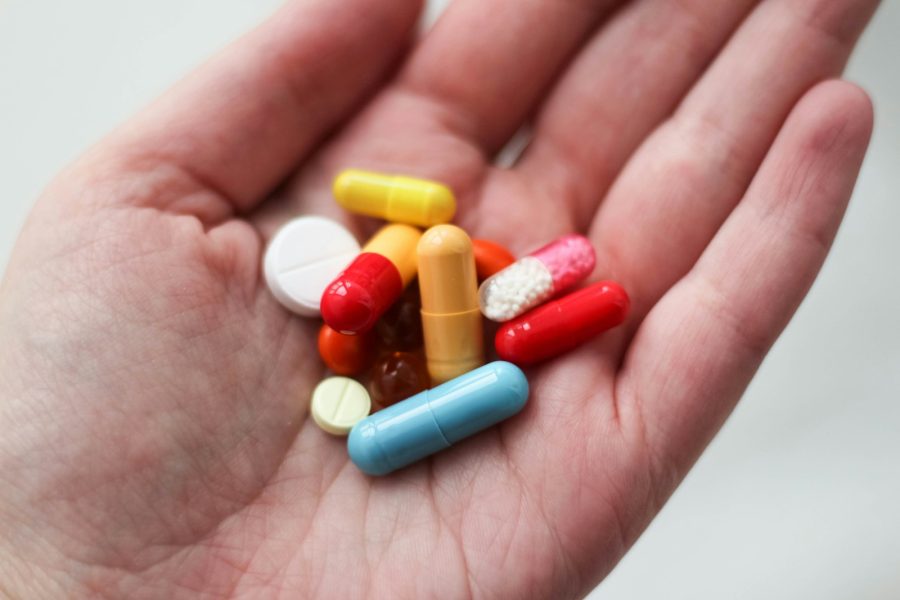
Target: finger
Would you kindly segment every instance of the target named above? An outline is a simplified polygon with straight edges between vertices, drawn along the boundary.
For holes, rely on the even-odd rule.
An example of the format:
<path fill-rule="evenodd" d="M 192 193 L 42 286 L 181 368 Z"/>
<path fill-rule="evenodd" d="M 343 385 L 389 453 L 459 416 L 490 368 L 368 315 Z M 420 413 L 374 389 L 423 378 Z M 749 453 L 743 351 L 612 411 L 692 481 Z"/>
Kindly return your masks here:
<path fill-rule="evenodd" d="M 874 0 L 766 0 L 746 21 L 671 119 L 650 138 L 626 167 L 599 211 L 591 234 L 598 246 L 598 273 L 622 280 L 633 299 L 633 320 L 636 324 L 662 294 L 690 268 L 745 191 L 758 166 L 793 105 L 816 82 L 840 73 L 857 39 L 878 2 Z"/>
<path fill-rule="evenodd" d="M 285 202 L 266 205 L 258 224 L 265 235 L 287 216 L 301 210 L 330 211 L 329 185 L 336 172 L 349 165 L 440 180 L 452 188 L 464 206 L 469 204 L 483 178 L 488 161 L 521 124 L 565 62 L 616 0 L 556 2 L 533 0 L 515 3 L 493 3 L 476 0 L 454 1 L 413 54 L 394 84 L 377 97 L 316 162 L 297 176 L 285 196 Z"/>
<path fill-rule="evenodd" d="M 398 56 L 416 19 L 420 0 L 381 2 L 377 0 L 306 0 L 291 2 L 256 30 L 237 42 L 176 87 L 100 147 L 91 157 L 151 174 L 156 185 L 134 200 L 214 220 L 234 210 L 247 210 L 283 178 L 344 116 L 379 79 Z"/>
<path fill-rule="evenodd" d="M 668 116 L 738 25 L 758 0 L 711 2 L 704 0 L 646 0 L 628 5 L 597 33 L 566 72 L 549 97 L 539 116 L 532 141 L 517 169 L 526 179 L 542 189 L 546 197 L 567 199 L 574 207 L 572 228 L 586 230 L 600 200 L 623 165 L 647 134 Z"/>
<path fill-rule="evenodd" d="M 416 53 L 401 77 L 397 89 L 400 94 L 411 94 L 418 102 L 442 119 L 444 124 L 482 147 L 489 156 L 501 147 L 518 127 L 568 58 L 580 45 L 603 15 L 615 4 L 616 0 L 556 2 L 533 0 L 511 3 L 492 3 L 479 0 L 458 0 L 453 3 Z"/>
<path fill-rule="evenodd" d="M 816 86 L 795 108 L 744 198 L 687 276 L 667 293 L 642 324 L 628 352 L 617 392 L 623 424 L 641 435 L 661 470 L 682 475 L 730 412 L 769 349 L 802 300 L 824 261 L 851 194 L 872 129 L 872 107 L 865 93 L 848 83 L 833 81 Z"/>

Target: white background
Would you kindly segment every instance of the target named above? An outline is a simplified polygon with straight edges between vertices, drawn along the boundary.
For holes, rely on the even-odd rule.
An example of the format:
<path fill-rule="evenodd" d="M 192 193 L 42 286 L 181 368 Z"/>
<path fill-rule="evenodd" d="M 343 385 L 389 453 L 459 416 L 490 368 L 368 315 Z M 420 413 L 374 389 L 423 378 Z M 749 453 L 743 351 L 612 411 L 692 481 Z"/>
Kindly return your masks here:
<path fill-rule="evenodd" d="M 643 538 L 595 594 L 597 598 L 738 599 L 863 599 L 900 598 L 900 319 L 900 229 L 900 204 L 895 200 L 900 183 L 900 2 L 886 1 L 850 65 L 848 77 L 866 87 L 875 98 L 877 119 L 874 141 L 847 218 L 828 263 L 806 302 L 767 360 L 735 414 Z M 5 266 L 14 238 L 34 198 L 52 175 L 101 134 L 139 108 L 212 51 L 265 16 L 280 3 L 275 0 L 0 0 L 0 268 Z"/>

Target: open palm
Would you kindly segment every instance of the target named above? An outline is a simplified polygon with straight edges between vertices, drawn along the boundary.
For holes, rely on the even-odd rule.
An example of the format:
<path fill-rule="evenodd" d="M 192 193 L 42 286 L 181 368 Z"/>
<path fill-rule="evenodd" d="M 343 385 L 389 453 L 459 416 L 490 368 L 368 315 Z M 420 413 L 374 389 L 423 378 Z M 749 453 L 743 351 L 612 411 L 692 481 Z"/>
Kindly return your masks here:
<path fill-rule="evenodd" d="M 865 94 L 847 83 L 825 80 L 838 74 L 876 4 L 875 0 L 693 0 L 457 2 L 406 57 L 405 53 L 418 8 L 415 0 L 296 1 L 99 145 L 50 185 L 16 247 L 0 297 L 0 589 L 24 597 L 93 594 L 129 597 L 556 597 L 583 594 L 609 571 L 654 516 L 731 410 L 816 275 L 841 220 L 871 131 L 871 108 Z M 349 220 L 331 201 L 328 184 L 337 170 L 351 166 L 428 177 L 450 184 L 461 201 L 457 222 L 471 233 L 524 252 L 568 231 L 586 231 L 598 251 L 596 277 L 619 280 L 632 296 L 633 314 L 623 328 L 528 373 L 532 394 L 521 415 L 436 457 L 382 479 L 367 478 L 348 461 L 344 441 L 321 432 L 308 417 L 309 394 L 324 372 L 314 350 L 317 323 L 288 315 L 265 291 L 259 269 L 265 241 L 288 217 L 309 213 L 336 215 L 365 236 L 375 223 Z M 531 142 L 512 168 L 493 166 L 493 157 L 525 123 L 531 126 Z"/>

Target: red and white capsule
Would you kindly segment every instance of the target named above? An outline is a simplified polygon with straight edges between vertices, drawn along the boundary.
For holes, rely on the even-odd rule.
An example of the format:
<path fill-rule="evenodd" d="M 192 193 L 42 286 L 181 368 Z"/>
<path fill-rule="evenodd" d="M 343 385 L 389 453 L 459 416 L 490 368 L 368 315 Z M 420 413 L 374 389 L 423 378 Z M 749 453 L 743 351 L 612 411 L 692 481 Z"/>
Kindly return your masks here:
<path fill-rule="evenodd" d="M 500 327 L 495 338 L 495 346 L 498 356 L 502 359 L 520 366 L 526 366 L 541 362 L 573 349 L 602 333 L 621 324 L 627 316 L 630 306 L 629 296 L 620 285 L 611 281 L 601 281 L 546 304 Z"/>
<path fill-rule="evenodd" d="M 483 282 L 479 289 L 479 301 L 482 313 L 489 319 L 500 322 L 508 321 L 539 305 L 555 295 L 586 279 L 592 272 L 595 266 L 595 252 L 589 240 L 582 235 L 570 234 L 555 240 L 500 271 Z"/>

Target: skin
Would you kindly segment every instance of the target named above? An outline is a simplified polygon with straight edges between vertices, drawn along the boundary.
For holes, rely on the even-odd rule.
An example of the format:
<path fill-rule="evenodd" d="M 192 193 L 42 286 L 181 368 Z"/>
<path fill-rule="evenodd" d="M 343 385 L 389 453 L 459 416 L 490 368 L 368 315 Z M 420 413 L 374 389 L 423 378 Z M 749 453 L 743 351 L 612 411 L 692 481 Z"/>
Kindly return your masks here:
<path fill-rule="evenodd" d="M 419 8 L 415 0 L 308 0 L 288 3 L 274 18 L 230 47 L 59 175 L 39 200 L 16 246 L 0 294 L 0 592 L 13 597 L 559 597 L 583 595 L 607 574 L 653 518 L 726 418 L 814 280 L 840 223 L 871 134 L 873 108 L 864 92 L 836 79 L 876 4 L 874 0 L 661 0 L 492 3 L 458 0 L 421 40 L 409 44 Z M 348 165 L 440 179 L 458 192 L 460 226 L 523 253 L 565 232 L 586 231 L 599 252 L 596 277 L 619 280 L 632 295 L 633 313 L 625 325 L 580 349 L 528 372 L 533 391 L 523 414 L 463 444 L 387 478 L 369 479 L 348 462 L 343 440 L 322 433 L 308 417 L 308 397 L 324 370 L 316 355 L 317 321 L 291 317 L 268 295 L 259 270 L 265 242 L 285 219 L 304 212 L 337 216 L 364 237 L 376 223 L 344 216 L 329 197 L 328 183 Z M 532 143 L 510 169 L 492 165 L 497 151 L 525 123 L 531 124 Z"/>

